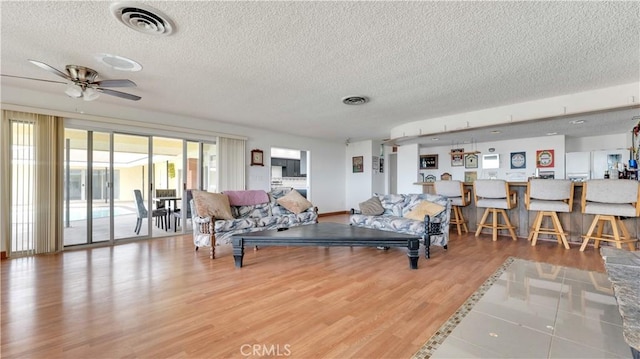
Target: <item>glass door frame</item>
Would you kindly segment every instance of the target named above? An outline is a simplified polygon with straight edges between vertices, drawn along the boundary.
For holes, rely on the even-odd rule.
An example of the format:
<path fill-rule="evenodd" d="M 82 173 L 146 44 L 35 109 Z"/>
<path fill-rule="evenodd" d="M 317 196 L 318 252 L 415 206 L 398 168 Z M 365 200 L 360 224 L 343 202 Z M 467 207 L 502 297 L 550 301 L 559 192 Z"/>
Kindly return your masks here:
<path fill-rule="evenodd" d="M 115 138 L 117 135 L 128 136 L 133 136 L 147 139 L 147 158 L 145 175 L 147 180 L 144 183 L 141 191 L 145 200 L 145 205 L 147 209 L 147 217 L 146 226 L 147 230 L 146 235 L 135 235 L 119 238 L 115 238 L 115 214 L 112 208 L 111 215 L 110 225 L 112 229 L 112 238 L 110 242 L 112 245 L 116 243 L 125 243 L 129 241 L 144 240 L 153 238 L 153 200 L 152 202 L 154 183 L 150 181 L 153 177 L 153 139 L 154 135 L 150 134 L 142 134 L 112 130 L 111 133 L 112 139 L 111 143 L 110 166 L 111 169 L 110 180 L 113 184 L 115 180 L 115 149 L 116 145 Z M 115 194 L 112 186 L 110 186 L 111 205 L 114 206 L 115 200 Z M 145 189 L 145 184 L 147 188 Z"/>
<path fill-rule="evenodd" d="M 152 215 L 153 203 L 152 199 L 156 183 L 152 182 L 153 176 L 153 137 L 163 137 L 181 140 L 183 154 L 182 162 L 183 170 L 181 176 L 183 192 L 189 186 L 194 185 L 190 189 L 205 190 L 205 183 L 216 186 L 219 181 L 219 174 L 216 170 L 215 178 L 203 178 L 211 171 L 205 171 L 205 166 L 209 166 L 211 162 L 211 155 L 218 156 L 218 140 L 217 136 L 211 139 L 193 139 L 186 135 L 180 135 L 173 137 L 156 133 L 140 133 L 136 131 L 123 131 L 113 128 L 106 128 L 99 125 L 95 126 L 91 124 L 73 123 L 65 124 L 64 129 L 83 131 L 87 133 L 87 179 L 85 191 L 85 201 L 91 201 L 93 197 L 91 184 L 93 180 L 92 173 L 88 169 L 95 167 L 92 163 L 94 156 L 92 149 L 93 133 L 103 133 L 109 137 L 108 156 L 109 165 L 100 168 L 108 168 L 106 196 L 109 202 L 108 208 L 109 212 L 108 222 L 110 238 L 96 242 L 92 240 L 94 219 L 88 217 L 86 233 L 88 237 L 85 243 L 64 245 L 65 248 L 73 248 L 105 246 L 145 239 L 158 238 L 153 236 L 154 223 Z M 144 193 L 147 212 L 147 234 L 138 236 L 134 235 L 116 238 L 116 221 L 115 217 L 116 203 L 115 192 L 116 174 L 116 140 L 118 135 L 142 137 L 147 139 L 147 158 L 146 163 L 147 169 L 143 172 L 147 179 L 145 185 Z M 188 178 L 189 153 L 186 151 L 190 143 L 195 154 L 194 148 L 197 144 L 197 160 L 196 171 Z M 177 234 L 181 235 L 190 232 L 191 228 L 187 224 L 187 211 L 181 211 L 181 229 L 176 233 L 172 230 L 167 232 L 167 236 Z M 87 203 L 87 216 L 93 207 L 93 203 Z M 213 151 L 207 150 L 207 146 L 214 146 Z M 184 201 L 183 208 L 190 205 Z M 194 180 L 197 184 L 193 185 Z"/>

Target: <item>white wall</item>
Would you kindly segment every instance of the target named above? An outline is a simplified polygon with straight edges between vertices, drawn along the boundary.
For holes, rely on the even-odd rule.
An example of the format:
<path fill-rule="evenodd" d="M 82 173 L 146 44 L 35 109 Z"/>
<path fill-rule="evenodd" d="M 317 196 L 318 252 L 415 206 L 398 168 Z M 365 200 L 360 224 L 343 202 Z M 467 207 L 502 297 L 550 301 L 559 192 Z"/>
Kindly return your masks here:
<path fill-rule="evenodd" d="M 386 186 L 387 172 L 380 172 L 379 167 L 380 158 L 384 158 L 384 153 L 381 153 L 382 142 L 378 141 L 372 141 L 372 156 L 377 157 L 377 162 L 378 170 L 372 172 L 372 193 L 386 193 Z M 372 165 L 373 167 L 373 160 Z"/>
<path fill-rule="evenodd" d="M 345 148 L 343 143 L 329 142 L 316 139 L 299 137 L 282 133 L 255 129 L 244 129 L 239 133 L 248 137 L 247 144 L 247 189 L 262 189 L 266 191 L 270 191 L 270 166 L 250 166 L 250 150 L 255 148 L 264 150 L 265 155 L 264 162 L 267 164 L 271 163 L 270 148 L 275 147 L 308 151 L 308 160 L 310 171 L 307 175 L 310 188 L 308 195 L 309 200 L 318 207 L 319 213 L 326 213 L 342 211 L 348 209 L 345 203 L 345 178 L 346 170 L 341 164 L 345 162 Z"/>
<path fill-rule="evenodd" d="M 270 166 L 250 166 L 250 150 L 255 149 L 262 149 L 265 155 L 264 164 L 270 164 L 270 147 L 290 148 L 310 151 L 309 163 L 311 172 L 308 176 L 310 184 L 309 198 L 321 213 L 341 211 L 348 209 L 345 203 L 345 169 L 343 165 L 345 158 L 344 143 L 321 140 L 309 137 L 300 137 L 287 134 L 277 129 L 270 131 L 219 122 L 209 119 L 195 118 L 177 114 L 143 111 L 136 108 L 111 104 L 106 101 L 78 102 L 78 109 L 86 113 L 75 113 L 64 112 L 54 108 L 46 108 L 39 103 L 55 103 L 59 96 L 25 89 L 16 89 L 11 91 L 12 98 L 6 98 L 3 92 L 3 100 L 2 109 L 8 109 L 76 118 L 76 122 L 82 122 L 108 129 L 116 128 L 122 131 L 134 133 L 146 132 L 166 136 L 182 136 L 189 139 L 211 139 L 216 133 L 239 136 L 247 138 L 246 151 L 246 188 L 270 190 Z M 110 113 L 112 117 L 96 116 L 90 113 Z M 77 101 L 66 97 L 64 100 Z M 24 99 L 30 99 L 28 105 Z"/>
<path fill-rule="evenodd" d="M 379 163 L 382 141 L 377 141 L 369 140 L 349 143 L 346 147 L 346 159 L 345 167 L 347 171 L 346 178 L 346 199 L 347 209 L 358 208 L 358 204 L 368 199 L 375 193 L 385 193 L 385 183 L 388 173 L 386 167 L 381 174 L 379 170 Z M 352 158 L 357 156 L 363 156 L 364 162 L 363 173 L 353 173 L 352 162 Z M 373 156 L 377 161 L 376 165 L 378 169 L 374 170 Z"/>
<path fill-rule="evenodd" d="M 344 166 L 346 173 L 346 191 L 345 191 L 347 210 L 351 208 L 358 208 L 358 203 L 365 201 L 371 197 L 373 193 L 372 180 L 372 141 L 351 142 L 345 148 L 346 157 L 344 162 Z M 352 162 L 352 157 L 363 156 L 363 172 L 357 173 L 353 173 Z"/>
<path fill-rule="evenodd" d="M 418 170 L 418 157 L 413 155 L 413 147 L 408 151 L 400 150 L 407 146 L 401 146 L 399 150 L 399 156 L 403 157 L 402 162 L 413 161 L 415 163 L 407 163 L 405 169 L 400 173 L 404 176 L 401 182 L 405 183 L 417 181 L 418 173 L 431 174 L 435 175 L 437 180 L 445 172 L 451 173 L 453 179 L 463 181 L 465 171 L 477 171 L 478 178 L 487 178 L 488 171 L 497 171 L 497 178 L 508 179 L 508 175 L 514 172 L 524 172 L 526 178 L 534 174 L 536 166 L 536 151 L 554 149 L 554 168 L 540 169 L 546 171 L 554 171 L 556 178 L 564 178 L 565 174 L 564 166 L 565 141 L 563 136 L 546 136 L 534 138 L 499 141 L 492 142 L 461 145 L 456 147 L 463 148 L 467 151 L 479 151 L 479 161 L 477 169 L 467 169 L 463 166 L 452 167 L 450 153 L 452 146 L 444 146 L 419 148 L 419 154 L 438 154 L 438 169 L 432 170 Z M 482 154 L 500 154 L 500 168 L 495 170 L 482 170 Z M 511 152 L 526 152 L 526 167 L 524 170 L 510 169 L 510 156 Z M 409 171 L 412 165 L 415 169 L 413 173 Z M 494 148 L 494 152 L 489 152 L 489 148 Z"/>
<path fill-rule="evenodd" d="M 628 133 L 586 137 L 567 137 L 566 142 L 566 152 L 586 152 L 600 150 L 627 149 L 631 146 L 631 131 Z"/>
<path fill-rule="evenodd" d="M 640 82 L 632 83 L 565 95 L 552 97 L 469 112 L 411 122 L 392 128 L 390 138 L 400 138 L 406 136 L 413 136 L 488 126 L 495 124 L 503 124 L 524 121 L 596 111 L 622 107 L 638 102 L 640 95 Z"/>
<path fill-rule="evenodd" d="M 418 144 L 411 144 L 398 147 L 397 152 L 397 171 L 398 177 L 397 192 L 406 194 L 413 193 L 422 193 L 422 186 L 413 184 L 418 182 L 418 173 L 419 151 Z"/>

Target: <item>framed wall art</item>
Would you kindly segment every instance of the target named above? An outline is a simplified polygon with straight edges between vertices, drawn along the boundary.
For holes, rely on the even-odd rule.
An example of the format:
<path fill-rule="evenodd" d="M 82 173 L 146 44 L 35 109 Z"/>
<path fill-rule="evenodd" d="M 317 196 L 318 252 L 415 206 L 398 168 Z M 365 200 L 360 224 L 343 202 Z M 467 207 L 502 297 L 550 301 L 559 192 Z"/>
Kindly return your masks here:
<path fill-rule="evenodd" d="M 454 167 L 459 166 L 463 166 L 464 164 L 464 148 L 458 148 L 456 149 L 452 149 L 450 154 L 451 156 L 451 166 Z"/>
<path fill-rule="evenodd" d="M 251 151 L 251 166 L 264 166 L 264 156 L 263 151 L 258 149 L 255 149 Z"/>
<path fill-rule="evenodd" d="M 478 156 L 479 155 L 471 153 L 473 154 L 469 154 L 465 155 L 464 160 L 465 169 L 466 168 L 478 168 Z"/>
<path fill-rule="evenodd" d="M 464 174 L 464 182 L 470 183 L 474 182 L 477 178 L 477 172 L 475 171 L 465 171 Z"/>
<path fill-rule="evenodd" d="M 526 152 L 522 151 L 524 152 L 511 152 L 510 157 L 510 168 L 513 169 L 522 169 L 526 168 Z"/>
<path fill-rule="evenodd" d="M 438 167 L 438 155 L 436 154 L 430 154 L 428 155 L 420 155 L 420 169 L 437 169 Z"/>
<path fill-rule="evenodd" d="M 363 156 L 356 156 L 352 158 L 352 161 L 353 173 L 359 173 L 363 172 L 364 168 L 363 163 L 364 161 Z"/>
<path fill-rule="evenodd" d="M 554 167 L 554 151 L 555 150 L 552 149 L 548 150 L 538 150 L 536 153 L 536 167 L 539 168 L 547 168 Z"/>

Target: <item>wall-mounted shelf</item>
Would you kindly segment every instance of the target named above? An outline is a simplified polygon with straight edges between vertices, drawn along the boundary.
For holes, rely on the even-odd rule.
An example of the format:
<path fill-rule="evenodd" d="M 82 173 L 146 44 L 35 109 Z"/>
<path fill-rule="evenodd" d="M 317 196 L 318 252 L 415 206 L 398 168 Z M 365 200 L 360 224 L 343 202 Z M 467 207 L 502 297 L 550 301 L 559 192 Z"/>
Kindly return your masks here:
<path fill-rule="evenodd" d="M 482 152 L 478 151 L 469 151 L 467 152 L 451 152 L 448 154 L 452 155 L 456 155 L 475 154 L 479 154 Z"/>

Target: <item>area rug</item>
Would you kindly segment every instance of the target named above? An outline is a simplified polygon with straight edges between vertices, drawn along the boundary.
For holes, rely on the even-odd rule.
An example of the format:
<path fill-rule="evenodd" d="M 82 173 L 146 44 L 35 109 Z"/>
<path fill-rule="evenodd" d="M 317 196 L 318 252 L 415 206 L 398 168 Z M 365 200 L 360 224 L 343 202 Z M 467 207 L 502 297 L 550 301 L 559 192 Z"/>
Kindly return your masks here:
<path fill-rule="evenodd" d="M 509 257 L 459 308 L 436 332 L 412 357 L 412 359 L 425 359 L 430 358 L 435 351 L 444 341 L 454 329 L 471 310 L 478 301 L 491 287 L 504 272 L 516 259 L 515 257 Z"/>

